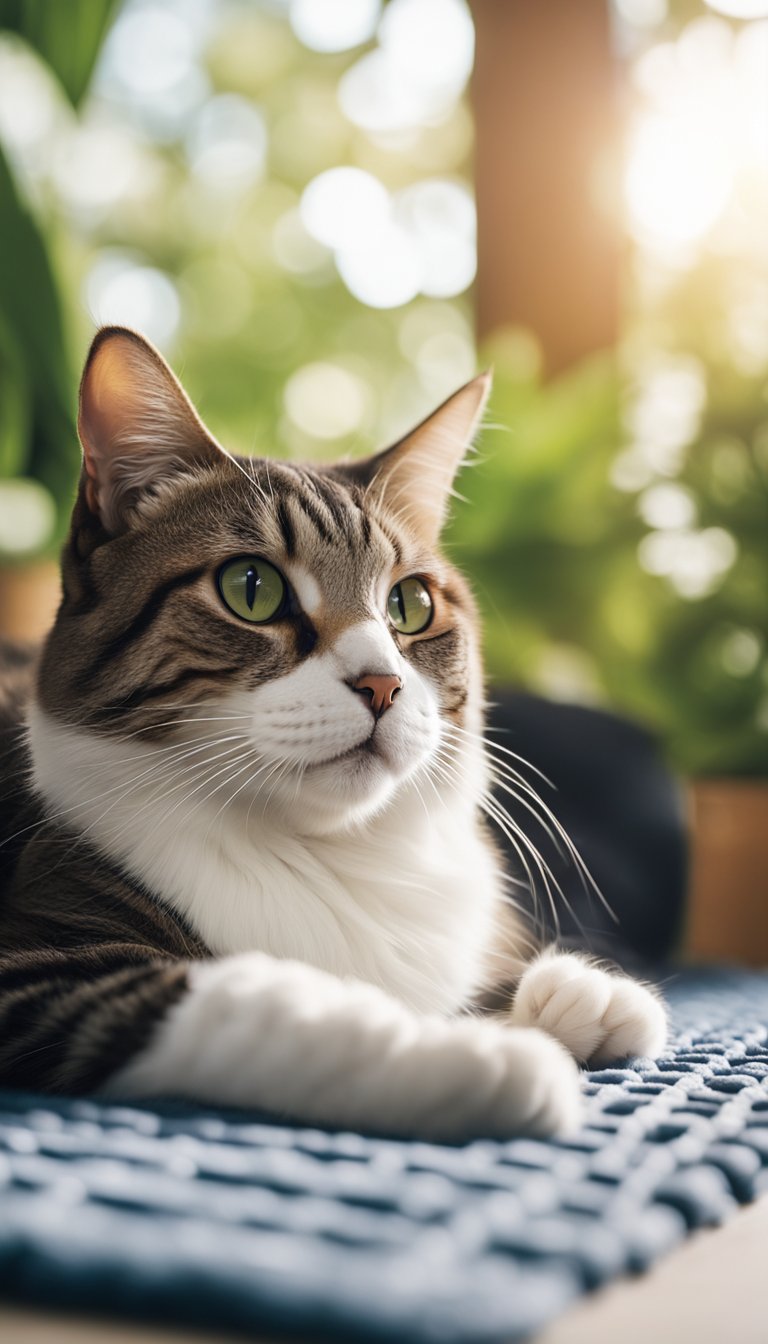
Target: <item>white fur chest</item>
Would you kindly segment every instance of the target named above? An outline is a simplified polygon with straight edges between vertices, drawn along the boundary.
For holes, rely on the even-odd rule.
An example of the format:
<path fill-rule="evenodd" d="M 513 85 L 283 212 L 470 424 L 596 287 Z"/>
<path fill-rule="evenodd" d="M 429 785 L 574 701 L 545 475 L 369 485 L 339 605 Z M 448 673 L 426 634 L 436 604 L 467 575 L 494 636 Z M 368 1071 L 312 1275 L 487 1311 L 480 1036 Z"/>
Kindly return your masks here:
<path fill-rule="evenodd" d="M 461 1008 L 480 985 L 497 913 L 498 880 L 492 855 L 476 831 L 469 806 L 453 796 L 431 801 L 429 814 L 414 788 L 408 785 L 383 812 L 355 831 L 317 838 L 296 835 L 265 814 L 249 816 L 246 806 L 221 809 L 219 798 L 188 808 L 152 795 L 151 785 L 125 783 L 140 776 L 145 749 L 112 743 L 61 725 L 35 709 L 29 718 L 36 784 L 52 813 L 78 829 L 144 887 L 174 908 L 195 930 L 214 954 L 222 956 L 252 950 L 307 962 L 339 976 L 370 980 L 418 1010 L 448 1014 Z"/>

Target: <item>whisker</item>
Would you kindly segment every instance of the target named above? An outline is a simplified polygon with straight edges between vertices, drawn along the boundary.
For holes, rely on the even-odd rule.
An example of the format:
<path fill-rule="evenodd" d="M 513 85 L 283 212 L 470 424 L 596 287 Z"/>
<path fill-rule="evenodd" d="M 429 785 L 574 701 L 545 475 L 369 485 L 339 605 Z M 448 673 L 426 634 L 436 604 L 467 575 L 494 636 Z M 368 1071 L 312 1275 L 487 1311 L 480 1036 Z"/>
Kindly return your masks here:
<path fill-rule="evenodd" d="M 512 795 L 522 805 L 532 810 L 508 785 L 498 778 L 498 774 L 505 776 L 525 792 L 530 800 L 539 806 L 547 819 L 558 835 L 576 868 L 585 891 L 590 887 L 614 922 L 619 923 L 618 919 L 571 838 L 556 816 L 533 787 L 505 761 L 495 756 L 497 750 L 525 765 L 537 774 L 551 787 L 555 787 L 548 778 L 523 758 L 496 743 L 491 743 L 481 735 L 450 725 L 449 732 L 461 733 L 483 746 L 492 769 L 497 775 L 496 783 Z M 537 820 L 559 850 L 557 842 L 549 831 L 544 819 L 533 812 Z"/>
<path fill-rule="evenodd" d="M 109 788 L 100 790 L 97 794 L 88 799 L 81 799 L 70 805 L 51 813 L 46 812 L 43 816 L 23 827 L 0 842 L 0 850 L 22 836 L 49 825 L 92 803 L 122 790 L 126 787 L 126 781 L 121 781 Z M 158 748 L 157 755 L 163 752 L 182 751 L 188 748 L 190 744 L 185 743 L 175 743 L 166 748 Z M 153 771 L 151 766 L 148 771 L 143 772 L 129 780 L 127 784 L 137 784 Z M 215 744 L 217 739 L 212 738 L 203 745 Z M 146 753 L 152 756 L 156 753 Z"/>

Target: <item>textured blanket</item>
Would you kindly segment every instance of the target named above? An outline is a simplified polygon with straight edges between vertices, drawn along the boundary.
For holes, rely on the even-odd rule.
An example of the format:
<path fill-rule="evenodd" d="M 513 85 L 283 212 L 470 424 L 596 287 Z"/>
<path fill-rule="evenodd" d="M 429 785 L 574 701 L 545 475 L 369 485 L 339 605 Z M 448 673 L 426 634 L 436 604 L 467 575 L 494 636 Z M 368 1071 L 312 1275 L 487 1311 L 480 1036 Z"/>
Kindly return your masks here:
<path fill-rule="evenodd" d="M 458 1148 L 298 1128 L 245 1115 L 168 1106 L 124 1107 L 0 1093 L 0 1296 L 47 1307 L 60 1306 L 258 1334 L 283 1330 L 315 1338 L 468 1344 L 514 1340 L 530 1334 L 583 1293 L 624 1272 L 643 1270 L 698 1226 L 718 1223 L 768 1184 L 768 975 L 721 971 L 674 976 L 665 987 L 675 1014 L 675 1039 L 664 1057 L 588 1074 L 589 1116 L 582 1133 L 566 1141 L 477 1142 Z"/>

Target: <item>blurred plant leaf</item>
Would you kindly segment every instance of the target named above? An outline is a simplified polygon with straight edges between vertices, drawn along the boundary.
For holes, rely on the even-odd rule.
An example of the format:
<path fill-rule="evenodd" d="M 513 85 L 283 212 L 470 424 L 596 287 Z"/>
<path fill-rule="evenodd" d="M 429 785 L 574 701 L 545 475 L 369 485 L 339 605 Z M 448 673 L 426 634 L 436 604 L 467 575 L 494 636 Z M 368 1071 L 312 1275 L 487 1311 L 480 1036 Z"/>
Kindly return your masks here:
<path fill-rule="evenodd" d="M 31 439 L 30 406 L 29 391 L 22 353 L 9 325 L 0 312 L 0 477 L 8 477 L 23 474 L 26 469 Z"/>
<path fill-rule="evenodd" d="M 0 0 L 0 27 L 18 34 L 34 49 L 56 75 L 72 104 L 77 106 L 87 89 L 98 52 L 111 18 L 121 0 Z"/>
<path fill-rule="evenodd" d="M 72 411 L 72 377 L 67 351 L 59 297 L 43 238 L 35 220 L 19 198 L 7 162 L 0 151 L 0 217 L 3 221 L 3 244 L 0 248 L 0 325 L 7 334 L 2 348 L 10 370 L 20 363 L 26 373 L 31 411 L 26 427 L 18 407 L 15 413 L 18 430 L 26 434 L 27 450 L 20 441 L 15 450 L 5 448 L 11 459 L 24 463 L 24 470 L 42 481 L 59 501 L 70 497 L 78 459 L 76 431 Z"/>

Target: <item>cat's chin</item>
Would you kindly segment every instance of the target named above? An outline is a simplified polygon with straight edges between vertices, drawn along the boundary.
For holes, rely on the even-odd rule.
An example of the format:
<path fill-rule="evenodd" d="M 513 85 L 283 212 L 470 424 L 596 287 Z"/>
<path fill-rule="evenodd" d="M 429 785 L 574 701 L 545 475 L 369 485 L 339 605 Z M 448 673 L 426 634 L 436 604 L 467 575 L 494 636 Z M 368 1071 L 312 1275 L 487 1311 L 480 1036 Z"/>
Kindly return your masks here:
<path fill-rule="evenodd" d="M 417 768 L 417 763 L 410 762 L 405 767 L 372 746 L 370 741 L 327 760 L 301 767 L 293 778 L 286 778 L 279 803 L 295 828 L 305 834 L 321 835 L 349 828 L 368 819 L 385 808 L 399 786 Z"/>

